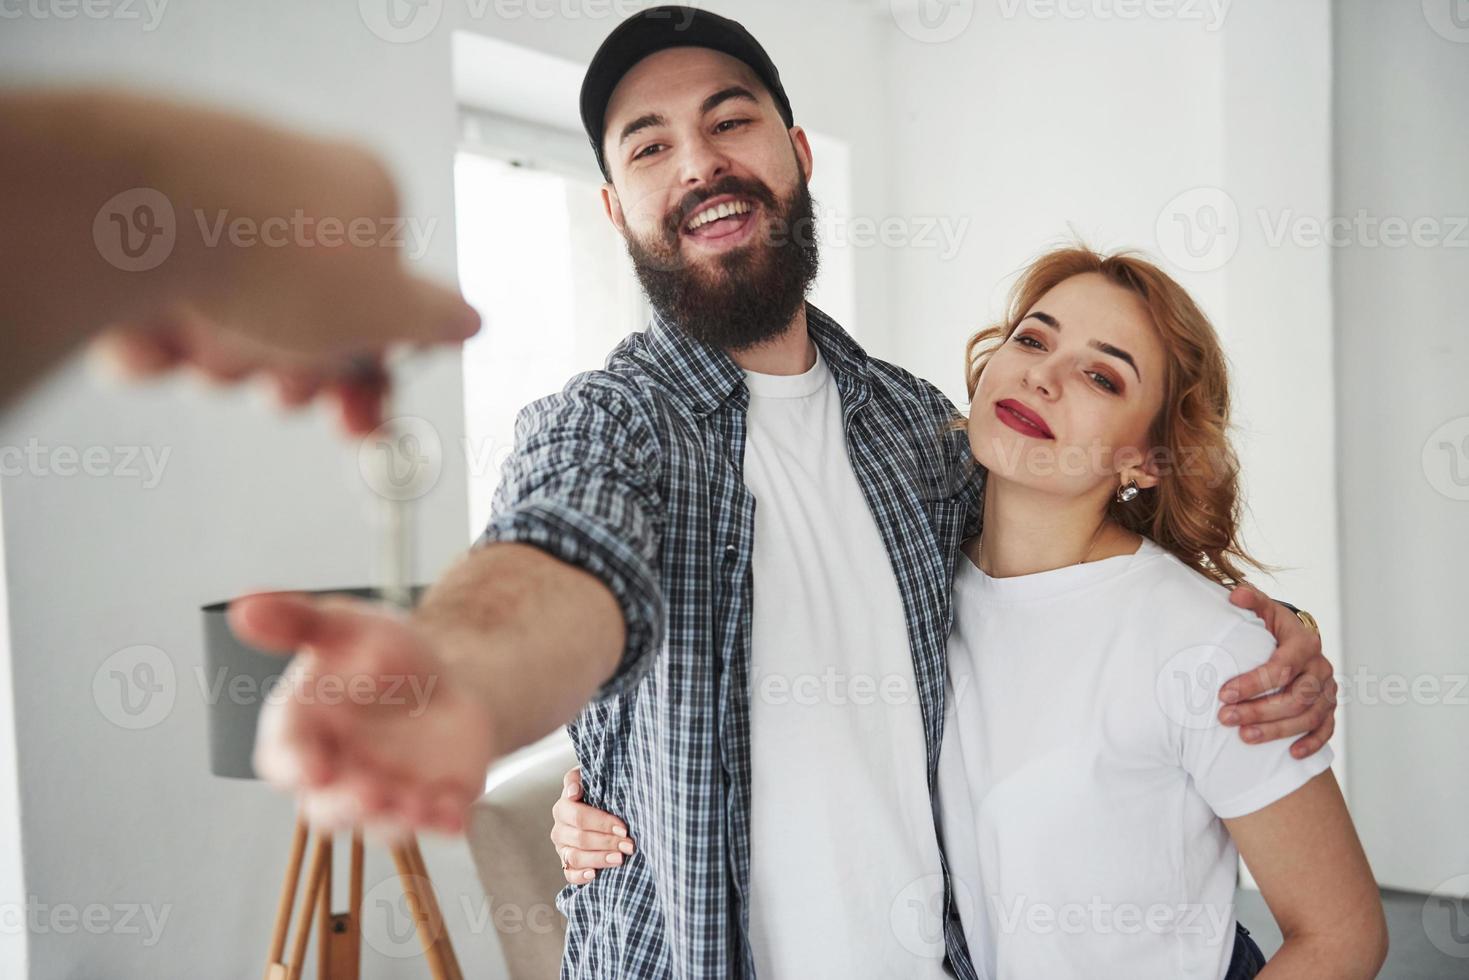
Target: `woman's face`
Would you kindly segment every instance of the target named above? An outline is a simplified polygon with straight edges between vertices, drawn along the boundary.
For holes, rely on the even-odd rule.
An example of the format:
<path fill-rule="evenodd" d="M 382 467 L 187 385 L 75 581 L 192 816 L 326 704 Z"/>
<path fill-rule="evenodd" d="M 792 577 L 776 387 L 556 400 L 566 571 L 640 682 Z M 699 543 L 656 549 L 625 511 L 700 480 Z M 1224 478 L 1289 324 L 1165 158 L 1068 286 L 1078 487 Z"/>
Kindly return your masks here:
<path fill-rule="evenodd" d="M 974 457 L 993 474 L 1034 489 L 1066 497 L 1110 495 L 1126 467 L 1143 467 L 1149 448 L 1148 433 L 1164 401 L 1165 354 L 1140 298 L 1096 273 L 1086 273 L 1064 280 L 1041 297 L 985 366 L 970 407 L 968 434 Z M 1144 470 L 1127 472 L 1143 489 L 1156 484 L 1157 476 L 1150 463 Z"/>

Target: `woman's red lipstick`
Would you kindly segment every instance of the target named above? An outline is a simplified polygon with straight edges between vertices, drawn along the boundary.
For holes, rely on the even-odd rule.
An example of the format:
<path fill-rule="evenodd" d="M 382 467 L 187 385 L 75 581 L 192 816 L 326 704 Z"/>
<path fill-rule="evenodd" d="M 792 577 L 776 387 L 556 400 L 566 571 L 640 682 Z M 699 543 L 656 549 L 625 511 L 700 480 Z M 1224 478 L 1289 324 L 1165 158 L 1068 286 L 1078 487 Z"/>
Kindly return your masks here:
<path fill-rule="evenodd" d="M 996 403 L 995 410 L 996 417 L 1003 423 L 1024 435 L 1044 439 L 1054 439 L 1054 435 L 1041 417 L 1023 404 L 1013 399 L 1007 399 Z"/>

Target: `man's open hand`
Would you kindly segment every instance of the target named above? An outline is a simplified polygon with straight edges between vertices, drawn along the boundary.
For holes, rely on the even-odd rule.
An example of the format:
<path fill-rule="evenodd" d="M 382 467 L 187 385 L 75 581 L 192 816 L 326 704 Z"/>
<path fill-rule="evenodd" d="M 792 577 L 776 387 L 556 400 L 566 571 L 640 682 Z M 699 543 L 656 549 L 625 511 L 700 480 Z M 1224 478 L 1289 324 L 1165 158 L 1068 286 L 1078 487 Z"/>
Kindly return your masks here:
<path fill-rule="evenodd" d="M 439 640 L 409 617 L 393 609 L 350 598 L 277 593 L 246 597 L 230 604 L 229 624 L 242 641 L 264 650 L 296 654 L 282 680 L 285 690 L 262 709 L 253 762 L 258 774 L 277 788 L 300 793 L 308 819 L 319 826 L 338 827 L 361 823 L 395 829 L 434 829 L 449 833 L 462 832 L 467 806 L 482 794 L 486 772 L 495 755 L 489 707 L 438 647 Z"/>

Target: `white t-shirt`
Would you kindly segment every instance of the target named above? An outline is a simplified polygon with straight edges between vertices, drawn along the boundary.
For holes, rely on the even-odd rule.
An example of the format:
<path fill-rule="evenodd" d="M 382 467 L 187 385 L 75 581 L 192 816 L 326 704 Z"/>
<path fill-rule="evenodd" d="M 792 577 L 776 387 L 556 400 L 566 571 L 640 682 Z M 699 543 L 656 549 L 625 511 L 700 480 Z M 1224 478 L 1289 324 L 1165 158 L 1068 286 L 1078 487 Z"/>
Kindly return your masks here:
<path fill-rule="evenodd" d="M 750 933 L 757 974 L 762 977 L 939 978 L 944 951 L 936 914 L 922 904 L 940 902 L 938 836 L 926 784 L 926 749 L 901 596 L 894 571 L 847 454 L 840 393 L 819 353 L 814 367 L 799 376 L 745 375 L 750 397 L 743 481 L 756 499 L 753 556 L 752 666 L 750 687 L 751 803 Z"/>
<path fill-rule="evenodd" d="M 981 976 L 991 980 L 1111 977 L 1220 980 L 1226 973 L 1233 946 L 1237 851 L 1220 818 L 1245 815 L 1278 800 L 1330 766 L 1330 747 L 1300 761 L 1289 755 L 1290 738 L 1251 746 L 1217 720 L 1222 682 L 1267 660 L 1276 643 L 1257 617 L 1228 603 L 1227 592 L 1146 538 L 1137 553 L 1040 573 L 995 579 L 961 555 L 955 581 L 955 622 L 950 636 L 946 716 L 939 775 L 941 830 L 968 942 Z"/>

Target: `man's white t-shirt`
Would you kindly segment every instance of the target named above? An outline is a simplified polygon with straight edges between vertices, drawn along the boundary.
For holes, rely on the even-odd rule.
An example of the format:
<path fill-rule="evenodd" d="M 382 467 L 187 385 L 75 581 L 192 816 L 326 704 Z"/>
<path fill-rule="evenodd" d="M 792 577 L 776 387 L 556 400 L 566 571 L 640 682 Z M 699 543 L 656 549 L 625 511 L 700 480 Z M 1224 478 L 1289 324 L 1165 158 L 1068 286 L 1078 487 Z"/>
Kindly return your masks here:
<path fill-rule="evenodd" d="M 745 374 L 750 398 L 743 469 L 745 484 L 756 500 L 753 554 L 752 666 L 750 688 L 751 796 L 750 936 L 757 974 L 763 977 L 942 978 L 943 945 L 937 912 L 942 896 L 937 835 L 926 782 L 926 749 L 902 601 L 895 573 L 847 453 L 841 401 L 828 367 L 818 354 L 814 367 L 799 376 Z"/>
<path fill-rule="evenodd" d="M 1111 977 L 1218 980 L 1225 976 L 1233 946 L 1237 851 L 1221 819 L 1249 814 L 1289 794 L 1331 765 L 1329 746 L 1303 761 L 1289 755 L 1290 738 L 1251 746 L 1217 720 L 1222 682 L 1267 661 L 1276 643 L 1254 614 L 1230 605 L 1227 592 L 1146 538 L 1137 553 L 1030 575 L 992 579 L 961 554 L 956 579 L 939 781 L 942 837 L 971 954 L 981 975 L 991 980 Z"/>

